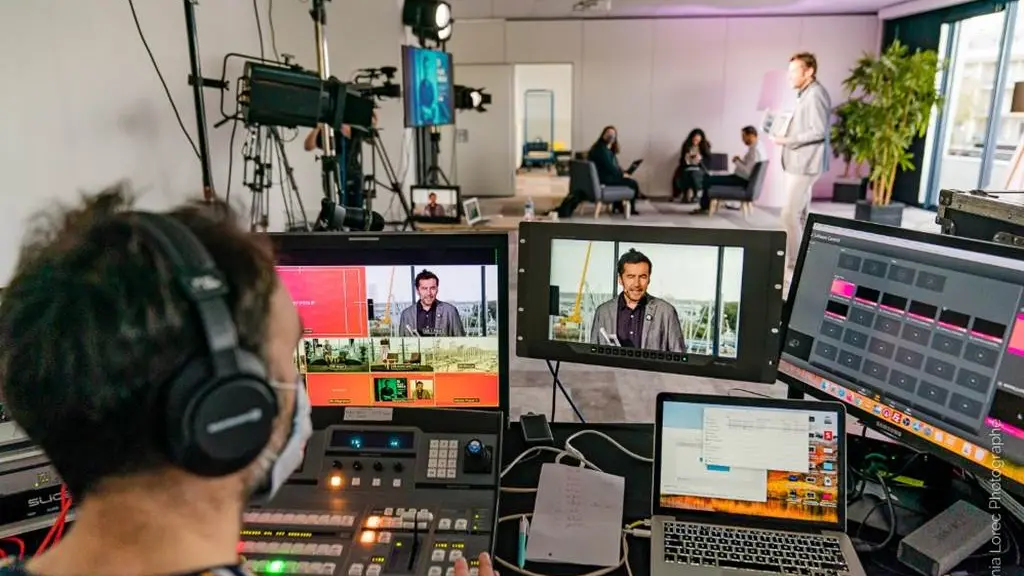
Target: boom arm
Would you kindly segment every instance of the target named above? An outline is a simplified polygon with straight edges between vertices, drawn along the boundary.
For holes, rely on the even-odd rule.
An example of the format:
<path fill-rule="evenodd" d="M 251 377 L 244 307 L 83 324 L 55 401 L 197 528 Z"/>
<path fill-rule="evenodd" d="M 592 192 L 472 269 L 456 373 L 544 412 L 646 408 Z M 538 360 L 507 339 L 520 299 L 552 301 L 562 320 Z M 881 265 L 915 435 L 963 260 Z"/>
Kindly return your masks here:
<path fill-rule="evenodd" d="M 579 324 L 582 322 L 581 314 L 582 302 L 585 284 L 593 242 L 589 242 L 587 248 L 581 276 L 572 314 L 567 319 L 571 322 Z"/>

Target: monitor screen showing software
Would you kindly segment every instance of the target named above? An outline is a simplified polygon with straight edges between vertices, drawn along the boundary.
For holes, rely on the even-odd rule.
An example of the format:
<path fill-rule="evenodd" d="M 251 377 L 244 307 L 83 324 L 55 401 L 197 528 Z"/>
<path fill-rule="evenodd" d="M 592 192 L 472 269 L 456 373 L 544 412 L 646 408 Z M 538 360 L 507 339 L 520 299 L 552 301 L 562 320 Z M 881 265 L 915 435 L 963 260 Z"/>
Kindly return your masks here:
<path fill-rule="evenodd" d="M 840 425 L 836 412 L 666 401 L 663 406 L 661 424 L 661 472 L 659 482 L 660 507 L 692 511 L 713 512 L 770 518 L 832 523 L 841 521 L 837 504 L 842 496 Z"/>
<path fill-rule="evenodd" d="M 717 246 L 654 244 L 620 241 L 594 241 L 555 238 L 551 242 L 550 288 L 552 301 L 557 299 L 557 309 L 553 306 L 549 321 L 549 339 L 675 353 L 737 358 L 744 248 Z"/>
<path fill-rule="evenodd" d="M 475 263 L 417 261 L 415 252 L 409 254 L 407 263 L 382 266 L 278 266 L 278 273 L 297 306 L 306 332 L 295 354 L 314 406 L 345 405 L 365 406 L 386 405 L 493 408 L 499 406 L 499 331 L 508 327 L 498 325 L 498 268 L 493 250 L 481 250 Z"/>
<path fill-rule="evenodd" d="M 880 234 L 817 223 L 811 229 L 800 277 L 794 280 L 795 292 L 779 372 L 814 389 L 818 395 L 837 398 L 875 418 L 885 430 L 994 472 L 1024 485 L 1024 261 Z"/>

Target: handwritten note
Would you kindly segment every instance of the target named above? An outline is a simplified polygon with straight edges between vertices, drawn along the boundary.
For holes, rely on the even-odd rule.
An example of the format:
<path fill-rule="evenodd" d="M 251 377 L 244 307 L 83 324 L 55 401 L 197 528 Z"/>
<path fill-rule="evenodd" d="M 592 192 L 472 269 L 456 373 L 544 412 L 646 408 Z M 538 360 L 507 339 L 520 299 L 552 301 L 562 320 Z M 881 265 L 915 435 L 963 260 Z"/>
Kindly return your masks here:
<path fill-rule="evenodd" d="M 624 499 L 625 479 L 621 477 L 582 468 L 549 463 L 542 466 L 533 516 L 529 534 L 526 557 L 528 561 L 561 563 L 605 567 L 616 566 L 619 561 Z"/>

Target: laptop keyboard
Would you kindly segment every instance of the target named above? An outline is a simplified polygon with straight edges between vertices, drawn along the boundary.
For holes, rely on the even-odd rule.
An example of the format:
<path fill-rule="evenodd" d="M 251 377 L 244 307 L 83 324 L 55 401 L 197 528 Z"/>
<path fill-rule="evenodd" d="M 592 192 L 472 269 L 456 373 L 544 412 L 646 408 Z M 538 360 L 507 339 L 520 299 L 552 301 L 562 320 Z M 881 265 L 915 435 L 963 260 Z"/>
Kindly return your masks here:
<path fill-rule="evenodd" d="M 849 571 L 842 553 L 839 540 L 833 537 L 704 525 L 679 522 L 665 522 L 664 527 L 665 562 L 693 566 L 706 566 L 804 576 L 838 576 Z"/>

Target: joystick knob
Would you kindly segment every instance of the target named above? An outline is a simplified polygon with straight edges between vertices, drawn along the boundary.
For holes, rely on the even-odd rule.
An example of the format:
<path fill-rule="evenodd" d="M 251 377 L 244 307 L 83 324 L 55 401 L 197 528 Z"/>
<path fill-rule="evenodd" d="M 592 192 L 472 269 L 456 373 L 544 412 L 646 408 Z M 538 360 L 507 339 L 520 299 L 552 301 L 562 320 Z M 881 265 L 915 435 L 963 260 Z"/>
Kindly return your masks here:
<path fill-rule="evenodd" d="M 359 461 L 354 461 L 352 465 L 353 469 L 356 471 L 361 471 L 363 467 L 361 462 Z"/>
<path fill-rule="evenodd" d="M 393 470 L 397 473 L 403 472 L 404 468 L 404 467 L 402 463 L 400 462 L 395 462 L 393 466 Z"/>
<path fill-rule="evenodd" d="M 378 461 L 379 462 L 374 462 L 373 467 L 374 471 L 375 471 L 379 472 L 383 470 L 383 464 Z"/>
<path fill-rule="evenodd" d="M 492 472 L 492 451 L 478 439 L 473 439 L 465 444 L 464 455 L 463 472 L 470 474 L 483 474 Z"/>

